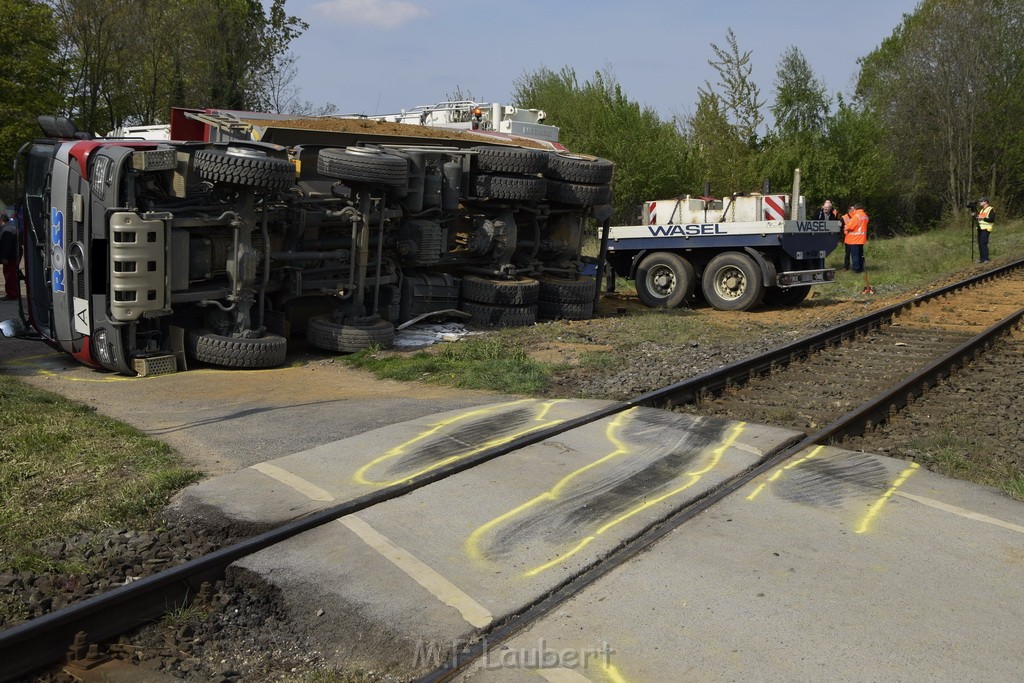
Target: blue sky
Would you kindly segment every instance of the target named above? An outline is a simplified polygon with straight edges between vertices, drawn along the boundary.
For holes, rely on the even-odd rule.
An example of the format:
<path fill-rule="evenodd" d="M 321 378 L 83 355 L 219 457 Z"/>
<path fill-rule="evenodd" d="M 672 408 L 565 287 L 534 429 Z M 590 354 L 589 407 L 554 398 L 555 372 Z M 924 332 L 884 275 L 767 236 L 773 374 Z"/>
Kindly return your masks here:
<path fill-rule="evenodd" d="M 291 45 L 298 59 L 300 97 L 318 104 L 333 102 L 341 112 L 386 113 L 443 100 L 458 87 L 481 101 L 509 102 L 515 79 L 542 66 L 557 70 L 570 65 L 582 80 L 609 66 L 629 97 L 655 109 L 664 118 L 692 112 L 699 86 L 716 76 L 706 62 L 712 57 L 710 41 L 724 47 L 726 28 L 733 27 L 742 50 L 753 50 L 754 77 L 769 104 L 772 100 L 772 83 L 779 56 L 789 45 L 797 45 L 831 92 L 851 92 L 858 60 L 891 34 L 905 13 L 912 12 L 918 0 L 798 0 L 773 4 L 749 0 L 709 2 L 530 0 L 288 0 L 287 11 L 306 20 L 311 27 Z"/>

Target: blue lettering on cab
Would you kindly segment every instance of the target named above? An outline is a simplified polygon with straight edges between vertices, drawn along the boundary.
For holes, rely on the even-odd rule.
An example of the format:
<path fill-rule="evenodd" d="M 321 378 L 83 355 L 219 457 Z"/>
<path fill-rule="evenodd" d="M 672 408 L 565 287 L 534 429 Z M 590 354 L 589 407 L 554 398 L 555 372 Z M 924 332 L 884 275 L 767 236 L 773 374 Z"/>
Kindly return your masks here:
<path fill-rule="evenodd" d="M 51 208 L 51 255 L 52 277 L 52 288 L 54 292 L 65 292 L 65 287 L 64 222 L 64 213 L 55 208 Z"/>

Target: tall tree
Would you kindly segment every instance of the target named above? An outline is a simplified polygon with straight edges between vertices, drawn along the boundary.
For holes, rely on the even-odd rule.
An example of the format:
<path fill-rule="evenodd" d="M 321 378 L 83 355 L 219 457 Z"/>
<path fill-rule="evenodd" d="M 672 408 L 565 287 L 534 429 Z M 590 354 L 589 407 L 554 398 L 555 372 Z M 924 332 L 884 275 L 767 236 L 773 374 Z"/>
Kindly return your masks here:
<path fill-rule="evenodd" d="M 763 122 L 762 106 L 766 103 L 761 99 L 759 86 L 752 79 L 751 51 L 741 51 L 735 34 L 731 27 L 726 32 L 727 47 L 723 48 L 714 43 L 709 44 L 716 57 L 707 63 L 718 73 L 718 82 L 714 85 L 707 81 L 699 91 L 699 95 L 715 95 L 724 103 L 725 109 L 742 139 L 751 147 L 756 146 L 759 130 Z"/>
<path fill-rule="evenodd" d="M 770 109 L 775 120 L 775 127 L 781 138 L 788 139 L 812 137 L 822 131 L 830 110 L 830 99 L 826 93 L 825 85 L 816 77 L 812 68 L 798 47 L 792 45 L 784 51 L 777 68 L 774 84 L 775 101 Z"/>
<path fill-rule="evenodd" d="M 13 177 L 11 161 L 22 143 L 39 133 L 35 120 L 38 115 L 59 113 L 62 105 L 59 86 L 60 71 L 59 56 L 53 39 L 55 24 L 51 9 L 45 3 L 32 0 L 0 0 L 0 15 L 3 19 L 3 29 L 11 42 L 0 63 L 0 167 L 0 185 L 7 185 Z M 9 202 L 13 197 L 5 190 L 3 198 Z"/>
<path fill-rule="evenodd" d="M 1022 169 L 1011 151 L 1019 144 L 1018 123 L 1024 111 L 1020 88 L 1022 76 L 1022 48 L 1018 37 L 1024 15 L 1024 0 L 924 0 L 877 49 L 863 59 L 857 90 L 879 114 L 888 132 L 888 141 L 904 158 L 902 178 L 906 194 L 922 188 L 948 209 L 960 207 L 968 200 L 994 188 L 1009 201 L 1021 197 Z"/>

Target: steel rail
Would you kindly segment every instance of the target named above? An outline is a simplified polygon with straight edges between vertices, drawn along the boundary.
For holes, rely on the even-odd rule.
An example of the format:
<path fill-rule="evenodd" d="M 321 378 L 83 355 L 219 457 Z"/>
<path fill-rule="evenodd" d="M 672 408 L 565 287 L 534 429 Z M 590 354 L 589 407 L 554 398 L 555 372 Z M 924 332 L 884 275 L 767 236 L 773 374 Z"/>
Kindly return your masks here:
<path fill-rule="evenodd" d="M 319 526 L 404 495 L 507 454 L 635 407 L 671 407 L 746 380 L 751 376 L 785 364 L 891 320 L 902 310 L 1023 268 L 1024 259 L 882 309 L 777 348 L 663 388 L 591 412 L 555 425 L 517 438 L 431 472 L 327 508 L 164 571 L 76 603 L 0 632 L 0 682 L 18 678 L 60 660 L 79 632 L 86 632 L 88 642 L 101 642 L 154 621 L 172 609 L 185 604 L 198 593 L 202 583 L 220 578 L 231 563 Z"/>
<path fill-rule="evenodd" d="M 792 445 L 783 445 L 751 467 L 693 500 L 668 517 L 650 525 L 593 562 L 581 571 L 514 615 L 499 623 L 478 639 L 452 655 L 451 661 L 419 679 L 419 683 L 435 683 L 451 680 L 471 667 L 473 663 L 563 604 L 600 579 L 650 547 L 659 540 L 756 479 L 813 446 L 830 444 L 842 436 L 860 434 L 864 429 L 885 419 L 898 407 L 904 407 L 910 397 L 920 396 L 960 364 L 974 357 L 979 350 L 992 344 L 997 337 L 1022 326 L 1024 312 L 1022 308 L 891 387 L 873 397 L 827 426 Z"/>

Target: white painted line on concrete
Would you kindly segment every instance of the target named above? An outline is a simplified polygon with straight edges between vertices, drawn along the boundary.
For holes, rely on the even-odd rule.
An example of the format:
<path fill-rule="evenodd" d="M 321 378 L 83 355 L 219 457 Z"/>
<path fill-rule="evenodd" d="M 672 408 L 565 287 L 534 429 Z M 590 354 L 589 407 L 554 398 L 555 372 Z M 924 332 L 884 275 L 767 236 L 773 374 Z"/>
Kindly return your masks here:
<path fill-rule="evenodd" d="M 475 627 L 482 628 L 490 624 L 493 618 L 489 611 L 439 573 L 374 529 L 364 521 L 355 515 L 349 515 L 337 521 L 351 530 L 365 542 L 444 603 L 458 610 L 466 621 Z"/>
<path fill-rule="evenodd" d="M 592 683 L 591 680 L 579 673 L 570 669 L 562 668 L 541 668 L 536 671 L 540 676 L 551 683 Z"/>
<path fill-rule="evenodd" d="M 327 502 L 335 500 L 333 495 L 308 481 L 282 468 L 264 461 L 250 467 L 290 487 L 313 500 Z"/>
<path fill-rule="evenodd" d="M 952 505 L 933 499 L 899 491 L 894 494 L 940 510 L 952 513 L 965 518 L 994 525 L 1002 528 L 1020 533 L 1024 533 L 1024 526 L 1018 525 Z"/>

